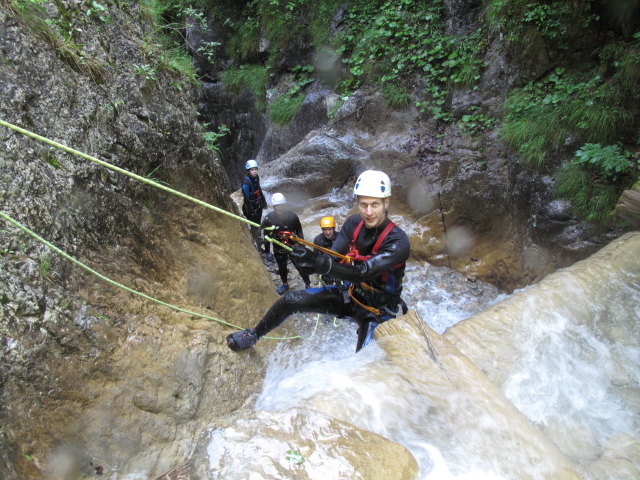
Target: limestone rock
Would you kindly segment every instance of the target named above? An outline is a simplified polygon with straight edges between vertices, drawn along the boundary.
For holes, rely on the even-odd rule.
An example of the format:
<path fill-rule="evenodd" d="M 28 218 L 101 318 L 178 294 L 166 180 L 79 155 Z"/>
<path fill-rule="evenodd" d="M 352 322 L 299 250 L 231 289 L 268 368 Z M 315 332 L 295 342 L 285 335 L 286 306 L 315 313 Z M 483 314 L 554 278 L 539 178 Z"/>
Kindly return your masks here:
<path fill-rule="evenodd" d="M 640 184 L 637 184 L 634 189 L 625 190 L 618 201 L 616 207 L 616 211 L 619 216 L 631 224 L 636 229 L 640 229 Z"/>
<path fill-rule="evenodd" d="M 193 469 L 190 480 L 238 479 L 255 478 L 268 479 L 334 479 L 343 478 L 369 480 L 413 480 L 417 473 L 417 464 L 412 455 L 403 447 L 384 438 L 314 411 L 288 410 L 280 412 L 248 411 L 240 410 L 223 420 L 220 425 L 202 432 L 192 461 Z"/>
<path fill-rule="evenodd" d="M 277 192 L 283 192 L 289 202 L 302 200 L 325 193 L 332 189 L 343 185 L 353 173 L 355 160 L 363 157 L 363 152 L 355 146 L 344 142 L 325 133 L 313 131 L 303 141 L 263 169 L 264 180 L 261 182 L 264 189 L 272 193 Z"/>

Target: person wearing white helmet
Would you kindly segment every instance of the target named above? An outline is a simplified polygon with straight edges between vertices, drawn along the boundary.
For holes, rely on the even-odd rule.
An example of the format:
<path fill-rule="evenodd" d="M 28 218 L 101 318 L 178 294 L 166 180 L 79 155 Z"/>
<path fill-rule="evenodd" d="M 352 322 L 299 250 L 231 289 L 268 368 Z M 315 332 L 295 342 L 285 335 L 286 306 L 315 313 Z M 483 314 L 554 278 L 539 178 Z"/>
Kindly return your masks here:
<path fill-rule="evenodd" d="M 304 238 L 303 230 L 298 215 L 291 211 L 285 208 L 286 198 L 282 193 L 278 192 L 273 194 L 271 200 L 274 210 L 266 216 L 262 223 L 260 228 L 266 230 L 275 239 L 287 245 L 289 241 L 286 239 L 285 232 L 292 233 L 300 238 Z M 278 272 L 283 284 L 278 289 L 278 293 L 281 295 L 289 289 L 288 278 L 288 268 L 289 252 L 276 244 L 274 244 L 274 256 L 278 266 Z M 302 272 L 298 269 L 307 289 L 310 285 L 310 279 L 307 273 Z M 265 241 L 265 252 L 269 255 L 269 243 Z"/>
<path fill-rule="evenodd" d="M 263 210 L 267 205 L 266 200 L 261 188 L 258 173 L 258 165 L 255 159 L 250 159 L 245 164 L 246 175 L 243 181 L 242 187 L 243 199 L 242 212 L 247 219 L 255 223 L 260 224 Z M 261 242 L 260 235 L 260 231 L 258 227 L 250 226 L 251 232 L 256 248 L 260 249 Z"/>
<path fill-rule="evenodd" d="M 343 281 L 339 284 L 288 292 L 271 306 L 255 328 L 233 333 L 227 337 L 227 345 L 233 350 L 241 350 L 253 346 L 260 338 L 283 323 L 290 314 L 297 312 L 314 312 L 353 318 L 359 325 L 356 352 L 373 339 L 373 331 L 378 324 L 405 313 L 407 308 L 401 296 L 405 265 L 410 253 L 410 245 L 406 233 L 391 221 L 388 215 L 391 193 L 390 179 L 383 171 L 367 170 L 358 177 L 354 189 L 357 201 L 358 212 L 347 219 L 333 245 L 333 251 L 349 257 L 349 261 L 341 261 L 328 255 L 316 255 L 307 248 L 296 246 L 290 257 L 301 269 L 333 277 Z"/>

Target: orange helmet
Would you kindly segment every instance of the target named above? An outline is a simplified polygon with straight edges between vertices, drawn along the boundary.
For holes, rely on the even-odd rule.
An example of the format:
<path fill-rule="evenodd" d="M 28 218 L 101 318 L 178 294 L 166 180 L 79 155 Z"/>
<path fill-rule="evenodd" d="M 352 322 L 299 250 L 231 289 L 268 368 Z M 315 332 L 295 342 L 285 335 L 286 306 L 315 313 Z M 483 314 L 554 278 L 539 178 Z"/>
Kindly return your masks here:
<path fill-rule="evenodd" d="M 326 216 L 328 217 L 323 217 L 320 221 L 320 227 L 323 228 L 335 228 L 335 221 L 333 217 Z"/>

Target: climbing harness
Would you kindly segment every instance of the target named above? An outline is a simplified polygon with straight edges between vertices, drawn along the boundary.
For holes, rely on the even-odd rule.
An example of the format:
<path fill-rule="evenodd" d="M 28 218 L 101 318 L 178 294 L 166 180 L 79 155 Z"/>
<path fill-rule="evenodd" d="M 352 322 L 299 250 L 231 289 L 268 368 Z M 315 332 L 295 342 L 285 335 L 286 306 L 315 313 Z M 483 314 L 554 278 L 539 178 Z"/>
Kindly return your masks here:
<path fill-rule="evenodd" d="M 391 220 L 382 231 L 374 244 L 371 254 L 366 256 L 360 255 L 355 245 L 359 234 L 364 224 L 364 220 L 361 220 L 354 231 L 349 247 L 349 251 L 346 256 L 354 260 L 365 261 L 378 254 L 378 250 L 386 237 L 396 225 Z M 403 263 L 392 266 L 392 269 L 399 268 L 405 264 Z"/>
<path fill-rule="evenodd" d="M 317 250 L 321 252 L 335 257 L 341 259 L 341 263 L 351 264 L 354 260 L 359 261 L 366 261 L 377 254 L 381 245 L 386 237 L 396 225 L 391 220 L 382 231 L 375 243 L 372 249 L 371 255 L 360 255 L 355 245 L 358 236 L 365 222 L 362 219 L 354 231 L 350 246 L 349 252 L 345 255 L 307 241 L 288 232 L 281 232 L 290 235 L 285 235 L 285 239 L 293 241 Z M 360 282 L 359 287 L 352 283 L 348 288 L 347 292 L 352 301 L 365 310 L 377 317 L 381 317 L 385 316 L 385 312 L 377 308 L 365 304 L 356 297 L 353 292 L 358 288 L 372 292 L 381 292 L 381 290 L 364 282 Z M 387 283 L 388 277 L 388 272 L 384 272 L 382 275 L 383 282 Z M 405 263 L 400 263 L 390 267 L 393 269 L 401 268 Z M 394 312 L 386 312 L 392 316 Z"/>
<path fill-rule="evenodd" d="M 350 259 L 348 262 L 355 260 L 363 262 L 378 254 L 379 249 L 387 235 L 394 229 L 395 223 L 391 221 L 387 224 L 378 237 L 374 244 L 370 255 L 361 255 L 356 248 L 356 242 L 365 221 L 361 220 L 354 230 L 350 244 L 349 251 L 346 256 Z M 352 300 L 367 311 L 379 317 L 383 316 L 383 312 L 379 309 L 365 304 L 357 299 L 353 292 L 357 289 L 353 283 L 349 288 L 349 295 Z M 360 288 L 372 292 L 381 292 L 381 290 L 372 286 L 364 282 L 360 282 Z M 385 271 L 382 275 L 382 281 L 386 284 L 388 280 L 389 272 Z M 391 269 L 396 269 L 401 268 L 404 264 L 404 262 L 392 266 Z"/>
<path fill-rule="evenodd" d="M 355 284 L 350 284 L 348 291 L 349 297 L 357 304 L 362 308 L 371 313 L 377 316 L 382 316 L 382 313 L 380 309 L 367 305 L 360 301 L 358 299 L 352 292 L 356 289 Z M 380 292 L 380 290 L 365 283 L 366 282 L 361 282 L 360 287 L 367 290 L 375 292 Z"/>

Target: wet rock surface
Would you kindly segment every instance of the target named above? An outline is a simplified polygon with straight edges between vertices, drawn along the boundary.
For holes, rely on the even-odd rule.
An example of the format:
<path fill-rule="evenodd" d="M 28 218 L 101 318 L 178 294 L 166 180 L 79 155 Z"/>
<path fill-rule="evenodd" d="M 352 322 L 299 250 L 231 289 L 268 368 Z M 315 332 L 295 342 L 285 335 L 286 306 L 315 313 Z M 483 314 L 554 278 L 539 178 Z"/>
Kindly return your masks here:
<path fill-rule="evenodd" d="M 4 223 L 0 228 L 0 476 L 9 480 L 31 478 L 78 480 L 99 476 L 151 478 L 185 461 L 202 429 L 233 411 L 252 407 L 272 344 L 263 342 L 249 352 L 230 354 L 224 339 L 236 326 L 222 326 L 214 319 L 228 321 L 240 328 L 252 327 L 276 298 L 275 288 L 279 283 L 275 263 L 262 264 L 245 226 L 123 176 L 2 127 L 0 134 L 0 202 L 2 210 L 101 273 L 142 292 L 215 319 L 171 311 L 114 288 L 60 258 L 27 235 Z M 368 167 L 388 170 L 394 182 L 394 212 L 411 237 L 414 259 L 454 268 L 464 273 L 464 280 L 442 272 L 438 285 L 478 298 L 476 309 L 492 294 L 490 287 L 475 288 L 480 278 L 508 290 L 537 280 L 549 271 L 597 250 L 620 232 L 600 232 L 566 217 L 566 205 L 553 204 L 546 181 L 522 169 L 491 130 L 481 139 L 467 137 L 456 129 L 421 117 L 415 109 L 392 110 L 380 94 L 353 93 L 329 121 L 328 113 L 336 103 L 336 94 L 316 84 L 290 126 L 272 126 L 248 91 L 232 97 L 223 91 L 216 68 L 207 70 L 201 93 L 174 72 L 161 70 L 147 77 L 135 71 L 148 63 L 147 55 L 159 55 L 145 39 L 151 26 L 136 7 L 109 6 L 110 24 L 84 19 L 77 34 L 87 62 L 73 63 L 31 30 L 12 8 L 0 8 L 0 118 L 236 213 L 229 196 L 229 178 L 242 178 L 244 160 L 257 156 L 272 164 L 272 187 L 302 191 L 300 199 L 334 189 L 348 191 L 354 175 Z M 530 72 L 513 70 L 496 37 L 486 57 L 491 60 L 478 93 L 455 92 L 451 101 L 457 115 L 482 102 L 488 112 L 499 115 L 506 88 L 549 66 L 548 54 L 538 53 Z M 205 146 L 196 112 L 196 104 L 214 125 L 227 124 L 236 134 L 220 141 L 230 154 L 219 161 Z M 598 466 L 604 473 L 615 460 L 625 461 L 638 450 L 635 440 L 618 435 L 609 442 Z M 313 202 L 309 219 L 315 226 L 319 215 L 336 211 L 345 219 L 344 201 L 325 197 Z M 448 23 L 453 32 L 466 28 L 479 10 L 476 2 L 451 2 L 448 10 L 465 15 L 465 23 Z M 219 31 L 189 31 L 188 42 L 225 41 Z M 288 62 L 301 63 L 311 52 L 299 49 L 288 53 Z M 406 457 L 396 447 L 380 441 L 380 449 L 401 460 Z M 620 367 L 615 374 L 621 389 L 627 385 L 630 373 Z M 291 289 L 302 288 L 302 280 L 290 264 Z M 333 420 L 336 431 L 365 436 Z M 286 77 L 274 85 L 273 96 L 289 86 Z M 262 428 L 274 420 L 266 418 L 247 425 Z M 594 450 L 585 449 L 585 457 L 592 458 Z M 539 230 L 533 215 L 541 214 Z M 348 459 L 342 467 L 359 465 Z"/>
<path fill-rule="evenodd" d="M 637 384 L 629 370 L 636 369 L 637 361 L 627 348 L 637 343 L 638 331 L 626 321 L 630 312 L 637 311 L 640 300 L 637 280 L 640 274 L 640 232 L 633 232 L 620 237 L 590 257 L 552 275 L 452 327 L 443 335 L 505 392 L 518 408 L 534 420 L 564 455 L 576 462 L 577 468 L 585 478 L 633 478 L 640 467 L 639 439 L 625 434 L 638 417 Z M 603 410 L 619 410 L 618 424 L 610 434 L 597 420 Z M 619 442 L 621 448 L 632 455 L 624 461 L 610 446 Z M 572 402 L 579 402 L 578 408 L 566 407 Z M 536 385 L 535 389 L 524 392 L 527 385 Z M 546 402 L 547 410 L 541 410 L 540 404 Z M 535 395 L 543 395 L 544 402 Z"/>
<path fill-rule="evenodd" d="M 190 480 L 211 480 L 219 478 L 240 479 L 255 476 L 264 479 L 291 479 L 346 478 L 369 480 L 382 479 L 409 480 L 415 478 L 418 469 L 414 458 L 405 448 L 384 438 L 317 412 L 291 409 L 283 412 L 270 412 L 241 410 L 222 420 L 221 424 L 202 432 L 193 459 Z M 367 455 L 359 455 L 364 449 Z"/>
<path fill-rule="evenodd" d="M 0 424 L 1 478 L 94 479 L 98 471 L 111 476 L 123 472 L 141 472 L 145 479 L 185 460 L 203 408 L 215 417 L 238 407 L 255 391 L 262 367 L 258 353 L 245 363 L 230 355 L 224 339 L 234 328 L 155 305 L 109 285 L 62 258 L 20 230 L 3 222 L 0 228 Z M 98 272 L 145 294 L 244 327 L 274 300 L 275 293 L 256 253 L 251 254 L 250 238 L 243 226 L 214 212 L 204 213 L 192 204 L 3 127 L 0 145 L 0 201 L 3 211 Z M 2 64 L 0 71 L 0 118 L 231 211 L 226 172 L 206 147 L 195 119 L 195 91 L 188 83 L 165 71 L 143 81 L 133 69 L 146 61 L 139 47 L 148 25 L 136 8 L 110 9 L 112 23 L 84 25 L 81 39 L 103 74 L 99 77 L 71 67 L 11 9 L 0 9 Z M 251 304 L 239 292 L 250 292 Z"/>

